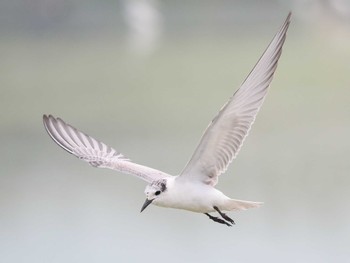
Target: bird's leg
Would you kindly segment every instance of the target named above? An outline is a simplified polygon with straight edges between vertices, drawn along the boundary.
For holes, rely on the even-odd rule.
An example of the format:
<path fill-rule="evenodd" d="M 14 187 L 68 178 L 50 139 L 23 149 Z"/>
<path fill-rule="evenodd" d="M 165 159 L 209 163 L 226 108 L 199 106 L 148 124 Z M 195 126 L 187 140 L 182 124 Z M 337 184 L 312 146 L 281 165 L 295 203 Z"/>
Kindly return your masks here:
<path fill-rule="evenodd" d="M 224 213 L 220 211 L 218 207 L 214 206 L 213 208 L 219 213 L 222 218 L 224 218 L 224 219 L 232 224 L 235 224 L 234 220 L 232 219 Z"/>
<path fill-rule="evenodd" d="M 222 224 L 226 224 L 228 226 L 232 226 L 232 225 L 228 223 L 224 220 L 221 219 L 217 217 L 212 216 L 208 213 L 205 213 L 205 215 L 207 215 L 210 219 L 214 221 Z"/>

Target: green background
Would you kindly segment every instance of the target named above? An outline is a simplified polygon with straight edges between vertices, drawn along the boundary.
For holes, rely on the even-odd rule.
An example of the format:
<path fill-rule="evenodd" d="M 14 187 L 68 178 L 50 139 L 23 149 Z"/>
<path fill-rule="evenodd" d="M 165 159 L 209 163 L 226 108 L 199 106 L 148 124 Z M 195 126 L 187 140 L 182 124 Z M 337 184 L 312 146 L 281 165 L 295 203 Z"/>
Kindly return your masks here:
<path fill-rule="evenodd" d="M 304 6 L 299 1 L 249 1 L 170 1 L 158 2 L 157 9 L 161 16 L 161 31 L 151 47 L 132 47 L 132 39 L 125 17 L 126 2 L 102 1 L 5 1 L 0 4 L 0 128 L 0 262 L 302 262 L 346 262 L 349 256 L 350 232 L 349 186 L 350 182 L 350 29 L 349 6 L 345 5 L 340 10 L 316 1 Z M 290 10 L 294 13 L 281 59 L 268 96 L 239 155 L 219 181 L 218 188 L 232 198 L 266 202 L 262 208 L 230 214 L 237 224 L 231 228 L 213 223 L 204 215 L 152 206 L 140 215 L 139 211 L 144 200 L 144 181 L 108 170 L 92 168 L 57 147 L 46 133 L 42 124 L 42 114 L 54 114 L 79 129 L 112 146 L 136 162 L 176 175 L 182 170 L 211 119 L 249 73 Z"/>

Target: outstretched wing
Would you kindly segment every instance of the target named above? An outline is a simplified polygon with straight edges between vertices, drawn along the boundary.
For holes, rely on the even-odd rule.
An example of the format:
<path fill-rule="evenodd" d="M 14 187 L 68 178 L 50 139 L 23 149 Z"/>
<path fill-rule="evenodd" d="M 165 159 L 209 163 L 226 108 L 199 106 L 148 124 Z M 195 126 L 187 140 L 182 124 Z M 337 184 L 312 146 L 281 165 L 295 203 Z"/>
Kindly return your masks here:
<path fill-rule="evenodd" d="M 52 139 L 60 146 L 68 152 L 74 155 L 80 159 L 87 162 L 91 165 L 95 167 L 107 168 L 119 171 L 120 172 L 130 174 L 138 177 L 148 182 L 150 182 L 171 176 L 165 173 L 142 165 L 136 164 L 132 162 L 122 154 L 118 152 L 114 149 L 84 133 L 79 131 L 59 118 L 56 118 L 51 115 L 47 116 L 43 115 L 43 122 L 46 130 Z"/>
<path fill-rule="evenodd" d="M 180 175 L 178 179 L 187 179 L 200 181 L 210 185 L 216 185 L 219 175 L 226 171 L 227 167 L 237 155 L 253 123 L 266 95 L 275 71 L 277 67 L 277 63 L 281 54 L 287 31 L 290 21 L 291 13 L 289 13 L 284 23 L 267 48 L 258 62 L 240 87 L 223 107 L 209 125 L 202 137 L 200 142 L 190 160 Z"/>

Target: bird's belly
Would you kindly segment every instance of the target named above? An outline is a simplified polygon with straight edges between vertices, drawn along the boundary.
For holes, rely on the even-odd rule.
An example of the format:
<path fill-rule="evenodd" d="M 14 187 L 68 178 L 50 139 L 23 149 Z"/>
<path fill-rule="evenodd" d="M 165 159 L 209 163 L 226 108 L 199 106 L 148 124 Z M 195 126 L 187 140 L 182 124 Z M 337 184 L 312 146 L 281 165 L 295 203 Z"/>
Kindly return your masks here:
<path fill-rule="evenodd" d="M 202 202 L 204 201 L 199 198 L 195 198 L 191 197 L 192 198 L 179 198 L 175 200 L 171 199 L 164 199 L 160 201 L 156 202 L 153 203 L 156 205 L 162 207 L 174 208 L 179 209 L 188 210 L 193 212 L 204 213 L 213 211 L 213 207 L 208 203 Z"/>
<path fill-rule="evenodd" d="M 187 210 L 194 212 L 202 213 L 206 213 L 215 211 L 213 206 L 220 206 L 221 201 L 226 197 L 219 191 L 211 187 L 198 188 L 198 186 L 193 187 L 186 187 L 182 186 L 181 189 L 175 189 L 159 200 L 155 200 L 154 204 L 158 206 L 165 207 Z"/>

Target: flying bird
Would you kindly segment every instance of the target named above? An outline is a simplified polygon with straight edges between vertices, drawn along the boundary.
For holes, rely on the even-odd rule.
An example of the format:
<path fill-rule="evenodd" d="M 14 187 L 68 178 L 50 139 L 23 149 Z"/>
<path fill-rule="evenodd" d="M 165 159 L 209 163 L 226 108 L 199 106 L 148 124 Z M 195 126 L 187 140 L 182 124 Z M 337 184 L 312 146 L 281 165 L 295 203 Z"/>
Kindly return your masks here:
<path fill-rule="evenodd" d="M 141 209 L 141 213 L 150 204 L 162 207 L 182 209 L 204 214 L 214 221 L 231 227 L 236 222 L 224 212 L 258 207 L 263 203 L 259 202 L 245 201 L 230 198 L 214 187 L 218 181 L 219 176 L 225 172 L 232 161 L 237 155 L 247 135 L 266 96 L 280 57 L 290 21 L 291 13 L 289 13 L 285 21 L 253 69 L 238 89 L 209 124 L 191 158 L 179 175 L 173 176 L 155 169 L 135 163 L 113 148 L 76 129 L 62 120 L 51 115 L 43 115 L 43 122 L 46 130 L 52 139 L 60 146 L 68 152 L 96 167 L 113 169 L 122 173 L 130 174 L 142 179 L 148 183 L 145 189 L 146 199 Z M 219 216 L 212 216 L 213 212 L 217 212 Z"/>

